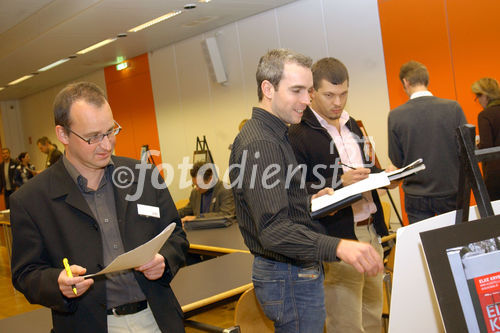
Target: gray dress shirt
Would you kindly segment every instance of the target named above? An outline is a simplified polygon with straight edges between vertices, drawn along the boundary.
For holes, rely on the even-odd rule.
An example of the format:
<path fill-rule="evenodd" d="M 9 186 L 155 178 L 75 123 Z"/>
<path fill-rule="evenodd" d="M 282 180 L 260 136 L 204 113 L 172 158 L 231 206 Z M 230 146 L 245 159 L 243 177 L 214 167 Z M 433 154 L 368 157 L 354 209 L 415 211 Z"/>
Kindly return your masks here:
<path fill-rule="evenodd" d="M 78 187 L 89 206 L 98 224 L 102 239 L 104 264 L 107 265 L 119 255 L 125 253 L 118 225 L 114 195 L 113 185 L 111 176 L 114 169 L 112 162 L 105 168 L 105 171 L 97 190 L 92 190 L 87 187 L 87 181 L 69 161 L 64 155 L 63 162 L 66 169 Z M 128 270 L 114 273 L 106 274 L 107 309 L 121 305 L 145 300 L 146 298 L 140 287 L 131 270 Z"/>

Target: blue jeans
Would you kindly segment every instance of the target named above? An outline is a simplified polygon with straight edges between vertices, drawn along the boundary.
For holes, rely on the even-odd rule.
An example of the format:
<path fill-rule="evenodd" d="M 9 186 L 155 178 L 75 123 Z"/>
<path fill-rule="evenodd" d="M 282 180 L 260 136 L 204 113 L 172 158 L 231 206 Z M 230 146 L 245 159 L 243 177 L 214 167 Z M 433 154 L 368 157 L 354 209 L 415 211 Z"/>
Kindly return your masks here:
<path fill-rule="evenodd" d="M 405 194 L 405 208 L 410 224 L 438 215 L 443 214 L 456 209 L 456 201 L 457 195 L 455 194 L 450 196 L 440 197 L 428 197 L 416 196 Z"/>
<path fill-rule="evenodd" d="M 255 255 L 253 266 L 252 278 L 256 296 L 268 318 L 274 322 L 275 332 L 298 333 L 322 333 L 326 316 L 325 309 L 323 284 L 324 276 L 322 267 L 319 263 L 310 267 L 305 268 L 263 258 Z"/>

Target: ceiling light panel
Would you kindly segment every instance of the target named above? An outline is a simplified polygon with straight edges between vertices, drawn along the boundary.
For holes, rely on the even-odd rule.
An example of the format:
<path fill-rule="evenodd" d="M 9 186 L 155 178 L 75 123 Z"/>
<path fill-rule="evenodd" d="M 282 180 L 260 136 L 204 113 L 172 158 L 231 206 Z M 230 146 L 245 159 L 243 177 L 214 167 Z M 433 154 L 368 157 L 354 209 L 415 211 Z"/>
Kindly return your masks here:
<path fill-rule="evenodd" d="M 46 71 L 57 66 L 62 64 L 70 60 L 70 58 L 64 58 L 42 68 L 37 71 L 41 72 Z"/>
<path fill-rule="evenodd" d="M 177 11 L 173 11 L 166 14 L 162 16 L 152 20 L 128 30 L 130 32 L 137 32 L 141 30 L 145 29 L 153 25 L 173 17 L 178 15 L 182 13 L 183 12 L 179 10 Z"/>
<path fill-rule="evenodd" d="M 16 80 L 9 82 L 8 85 L 11 86 L 17 84 L 30 78 L 34 76 L 34 74 L 28 74 L 30 75 L 26 75 Z"/>
<path fill-rule="evenodd" d="M 84 49 L 77 52 L 75 52 L 79 55 L 81 55 L 87 53 L 96 49 L 104 46 L 115 41 L 118 38 L 110 38 L 95 44 L 89 47 Z"/>

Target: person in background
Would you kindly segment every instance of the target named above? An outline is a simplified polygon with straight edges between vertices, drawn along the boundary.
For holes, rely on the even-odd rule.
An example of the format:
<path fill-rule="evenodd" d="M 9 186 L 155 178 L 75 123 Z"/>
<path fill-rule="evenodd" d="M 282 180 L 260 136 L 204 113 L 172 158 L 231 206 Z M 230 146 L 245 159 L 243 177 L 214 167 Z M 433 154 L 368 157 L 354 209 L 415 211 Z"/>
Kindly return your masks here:
<path fill-rule="evenodd" d="M 230 176 L 240 231 L 247 246 L 254 256 L 252 276 L 256 296 L 266 315 L 273 321 L 276 332 L 296 333 L 300 332 L 323 333 L 325 314 L 322 261 L 342 260 L 356 267 L 357 271 L 373 276 L 379 274 L 383 269 L 382 258 L 370 244 L 328 236 L 323 233 L 318 222 L 312 219 L 310 207 L 312 198 L 334 193 L 331 188 L 326 188 L 311 196 L 303 186 L 302 175 L 288 139 L 289 124 L 300 123 L 304 110 L 310 103 L 309 90 L 314 86 L 311 69 L 312 59 L 284 48 L 269 51 L 260 58 L 256 74 L 259 104 L 253 108 L 252 115 L 234 141 L 230 156 Z"/>
<path fill-rule="evenodd" d="M 184 207 L 178 210 L 179 215 L 183 223 L 194 220 L 198 217 L 233 217 L 235 214 L 234 209 L 234 201 L 231 190 L 225 188 L 223 183 L 215 178 L 211 164 L 200 161 L 194 164 L 190 172 L 192 178 L 193 188 L 191 192 L 188 204 Z"/>
<path fill-rule="evenodd" d="M 15 174 L 14 181 L 17 187 L 19 187 L 24 184 L 35 175 L 38 173 L 35 170 L 35 166 L 30 163 L 30 157 L 28 152 L 21 152 L 18 157 L 19 164 L 17 165 Z"/>
<path fill-rule="evenodd" d="M 456 129 L 467 122 L 461 107 L 456 101 L 436 97 L 427 89 L 429 82 L 429 73 L 424 65 L 415 61 L 409 61 L 401 66 L 399 76 L 404 90 L 410 98 L 406 103 L 394 109 L 389 113 L 388 122 L 389 157 L 394 165 L 399 168 L 403 167 L 422 157 L 426 169 L 414 175 L 403 180 L 405 209 L 410 223 L 414 223 L 441 214 L 455 210 L 458 188 L 458 182 L 460 165 Z"/>
<path fill-rule="evenodd" d="M 111 333 L 126 332 L 184 332 L 183 313 L 169 284 L 184 263 L 189 245 L 170 194 L 161 177 L 154 179 L 152 169 L 147 170 L 142 184 L 138 184 L 140 161 L 113 155 L 116 139 L 121 128 L 115 120 L 104 92 L 93 83 L 81 82 L 68 85 L 59 92 L 54 101 L 54 114 L 56 135 L 65 148 L 65 156 L 24 185 L 11 197 L 12 253 L 12 284 L 32 303 L 40 304 L 51 309 L 54 332 L 107 332 Z M 147 263 L 135 268 L 84 279 L 85 274 L 96 273 L 111 263 L 116 257 L 141 245 L 155 237 L 173 222 L 176 228 L 159 251 Z M 118 183 L 114 175 L 114 170 L 130 170 Z M 129 201 L 139 186 L 143 187 L 141 195 L 136 201 Z M 62 262 L 67 257 L 73 277 L 69 277 Z"/>
<path fill-rule="evenodd" d="M 500 146 L 500 89 L 498 81 L 492 78 L 484 77 L 473 83 L 471 88 L 476 97 L 477 102 L 484 108 L 478 115 L 478 125 L 480 141 L 478 145 L 480 149 Z M 500 160 L 482 161 L 483 171 L 483 175 L 488 192 L 491 200 L 500 200 Z"/>
<path fill-rule="evenodd" d="M 321 188 L 318 184 L 326 179 L 326 185 L 331 186 L 335 189 L 350 185 L 367 178 L 371 172 L 379 172 L 383 171 L 373 166 L 364 154 L 366 141 L 355 119 L 350 116 L 345 109 L 348 97 L 349 77 L 347 69 L 343 63 L 335 58 L 323 58 L 312 66 L 314 88 L 311 92 L 312 104 L 304 110 L 301 122 L 290 126 L 289 139 L 298 162 L 307 166 L 306 183 L 310 194 L 314 194 Z M 374 276 L 358 272 L 354 267 L 344 262 L 324 262 L 325 280 L 326 331 L 329 333 L 338 332 L 380 333 L 382 328 L 381 321 L 383 301 L 382 288 L 382 273 Z M 371 244 L 381 257 L 383 250 L 379 238 L 388 234 L 380 201 L 377 191 L 364 192 L 362 199 L 330 216 L 319 219 L 328 235 L 355 240 Z M 329 165 L 326 168 L 313 169 L 318 165 Z M 342 166 L 340 162 L 353 168 Z"/>
<path fill-rule="evenodd" d="M 5 210 L 10 208 L 9 198 L 12 193 L 16 190 L 16 184 L 14 178 L 16 171 L 17 164 L 10 156 L 10 148 L 2 148 L 2 163 L 0 163 L 0 168 L 1 172 L 0 177 L 0 193 L 3 193 L 3 197 L 5 201 Z"/>
<path fill-rule="evenodd" d="M 2 148 L 2 163 L 0 163 L 0 193 L 3 193 L 4 197 L 5 205 L 6 209 L 10 209 L 10 203 L 9 198 L 11 194 L 15 191 L 16 185 L 14 180 L 17 163 L 11 157 L 11 153 L 9 148 Z"/>
<path fill-rule="evenodd" d="M 37 140 L 37 145 L 40 151 L 45 154 L 47 155 L 45 166 L 47 168 L 51 166 L 56 162 L 63 156 L 62 152 L 58 150 L 57 145 L 54 144 L 45 136 Z"/>

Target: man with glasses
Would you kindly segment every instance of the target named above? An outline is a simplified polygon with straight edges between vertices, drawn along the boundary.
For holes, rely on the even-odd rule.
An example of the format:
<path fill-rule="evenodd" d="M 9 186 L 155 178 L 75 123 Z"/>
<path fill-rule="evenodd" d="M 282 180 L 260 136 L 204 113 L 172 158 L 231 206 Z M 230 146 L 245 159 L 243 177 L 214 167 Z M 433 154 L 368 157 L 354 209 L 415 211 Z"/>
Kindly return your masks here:
<path fill-rule="evenodd" d="M 55 128 L 57 137 L 65 147 L 65 154 L 60 161 L 25 185 L 12 199 L 11 214 L 13 239 L 12 272 L 14 286 L 23 293 L 30 302 L 40 304 L 51 308 L 55 332 L 183 332 L 182 311 L 169 285 L 176 272 L 184 265 L 189 244 L 181 227 L 181 223 L 168 190 L 153 187 L 151 180 L 152 171 L 148 169 L 144 184 L 137 184 L 139 170 L 135 168 L 139 161 L 112 155 L 120 127 L 113 118 L 113 114 L 102 90 L 94 84 L 84 82 L 68 85 L 57 96 L 54 104 Z M 135 269 L 84 279 L 82 275 L 98 272 L 119 255 L 149 241 L 172 222 L 176 223 L 175 231 L 151 261 Z M 119 186 L 114 181 L 114 170 L 130 170 L 128 186 L 124 186 L 122 175 Z M 136 187 L 144 185 L 143 195 L 135 202 L 125 200 L 128 193 L 135 193 Z M 62 261 L 67 256 L 73 278 L 68 277 Z"/>

